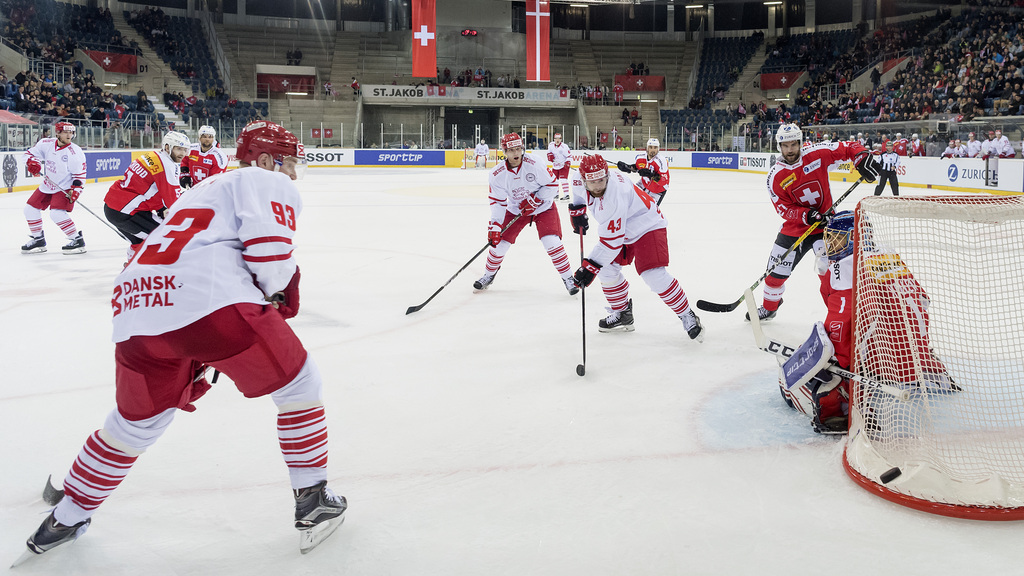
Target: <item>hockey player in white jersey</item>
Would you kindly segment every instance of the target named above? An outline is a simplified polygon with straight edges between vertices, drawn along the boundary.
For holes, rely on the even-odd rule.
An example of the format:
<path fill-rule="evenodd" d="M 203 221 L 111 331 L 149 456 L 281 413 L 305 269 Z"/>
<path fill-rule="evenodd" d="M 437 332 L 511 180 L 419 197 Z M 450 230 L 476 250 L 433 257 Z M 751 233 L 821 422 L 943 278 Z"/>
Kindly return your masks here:
<path fill-rule="evenodd" d="M 982 150 L 982 142 L 976 139 L 976 136 L 974 132 L 970 132 L 968 140 L 966 143 L 966 157 L 971 158 L 977 158 L 981 156 Z"/>
<path fill-rule="evenodd" d="M 195 411 L 194 404 L 210 387 L 203 374 L 211 366 L 229 377 L 246 398 L 269 396 L 277 406 L 277 436 L 295 499 L 294 525 L 300 532 L 300 551 L 306 552 L 329 535 L 343 521 L 347 502 L 327 487 L 327 431 L 319 369 L 285 320 L 299 313 L 299 271 L 291 245 L 303 204 L 293 180 L 305 169 L 301 145 L 294 135 L 274 123 L 258 121 L 245 126 L 236 143 L 241 169 L 211 177 L 184 193 L 168 212 L 167 219 L 147 237 L 139 253 L 117 277 L 112 300 L 116 374 L 116 405 L 101 429 L 90 435 L 65 479 L 63 498 L 28 540 L 27 558 L 78 538 L 90 524 L 93 514 L 125 477 L 139 456 L 165 432 L 179 410 Z M 218 521 L 236 522 L 245 516 L 244 509 Z M 202 485 L 204 477 L 197 475 L 195 485 Z"/>
<path fill-rule="evenodd" d="M 678 282 L 667 270 L 669 259 L 666 221 L 652 198 L 620 172 L 610 173 L 605 159 L 600 154 L 581 158 L 578 178 L 573 179 L 573 202 L 570 208 L 573 230 L 584 235 L 589 228 L 587 213 L 588 208 L 596 221 L 599 241 L 574 275 L 574 281 L 581 287 L 589 286 L 595 278 L 600 278 L 603 291 L 610 307 L 610 315 L 598 322 L 600 332 L 634 331 L 634 321 L 628 283 L 622 273 L 622 267 L 632 263 L 644 281 L 680 319 L 690 338 L 703 342 L 703 326 L 689 305 L 686 294 Z"/>
<path fill-rule="evenodd" d="M 83 189 L 83 183 L 86 178 L 86 156 L 80 147 L 72 142 L 76 134 L 76 127 L 68 121 L 55 124 L 55 137 L 42 139 L 26 152 L 26 167 L 30 175 L 38 177 L 46 166 L 43 182 L 29 198 L 23 210 L 29 228 L 30 240 L 20 248 L 23 254 L 46 252 L 46 245 L 42 224 L 42 211 L 49 208 L 51 220 L 58 225 L 67 238 L 67 242 L 62 248 L 63 254 L 80 254 L 86 251 L 83 237 L 70 216 L 75 203 Z"/>
<path fill-rule="evenodd" d="M 486 164 L 489 153 L 489 147 L 482 138 L 475 148 L 475 168 L 486 168 Z"/>
<path fill-rule="evenodd" d="M 572 296 L 580 290 L 573 282 L 570 264 L 562 242 L 562 228 L 557 210 L 553 202 L 557 191 L 553 175 L 547 167 L 526 154 L 522 138 L 515 132 L 503 136 L 500 143 L 506 158 L 489 174 L 489 198 L 491 215 L 488 230 L 488 240 L 491 245 L 485 266 L 485 274 L 473 284 L 476 290 L 486 289 L 492 284 L 505 256 L 520 233 L 529 223 L 535 226 L 539 237 L 566 289 Z"/>
<path fill-rule="evenodd" d="M 552 173 L 553 173 L 559 188 L 558 200 L 570 200 L 569 172 L 571 167 L 571 151 L 567 144 L 564 144 L 561 133 L 555 133 L 552 141 L 548 144 L 547 160 L 552 163 Z"/>

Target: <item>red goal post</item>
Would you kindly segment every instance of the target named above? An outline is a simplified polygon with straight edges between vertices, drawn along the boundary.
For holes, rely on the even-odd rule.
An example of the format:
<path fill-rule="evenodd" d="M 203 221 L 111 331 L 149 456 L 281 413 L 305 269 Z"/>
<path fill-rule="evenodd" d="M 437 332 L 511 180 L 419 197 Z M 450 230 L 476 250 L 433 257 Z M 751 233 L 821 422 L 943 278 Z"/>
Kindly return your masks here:
<path fill-rule="evenodd" d="M 857 205 L 855 227 L 852 371 L 912 390 L 908 401 L 851 382 L 850 427 L 843 459 L 848 476 L 871 493 L 896 503 L 929 513 L 980 520 L 1024 520 L 1024 197 L 971 196 L 866 198 Z"/>

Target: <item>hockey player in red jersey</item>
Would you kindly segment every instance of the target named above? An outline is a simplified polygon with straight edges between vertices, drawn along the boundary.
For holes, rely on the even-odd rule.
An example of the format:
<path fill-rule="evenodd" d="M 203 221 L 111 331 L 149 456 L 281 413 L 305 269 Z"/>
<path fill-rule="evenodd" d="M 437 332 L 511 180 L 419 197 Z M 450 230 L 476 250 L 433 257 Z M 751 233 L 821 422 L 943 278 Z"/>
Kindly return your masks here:
<path fill-rule="evenodd" d="M 664 157 L 659 156 L 660 144 L 658 138 L 650 138 L 646 145 L 646 151 L 637 155 L 633 164 L 627 164 L 621 161 L 617 162 L 617 167 L 624 172 L 636 172 L 641 176 L 639 186 L 649 195 L 654 198 L 658 206 L 662 203 L 668 187 L 670 176 L 667 162 Z"/>
<path fill-rule="evenodd" d="M 180 163 L 190 151 L 190 143 L 183 133 L 171 131 L 164 136 L 162 149 L 142 154 L 130 164 L 123 177 L 111 185 L 105 197 L 104 213 L 109 222 L 124 234 L 131 244 L 127 254 L 130 260 L 147 235 L 159 225 L 162 212 L 173 204 L 181 193 L 180 182 Z"/>
<path fill-rule="evenodd" d="M 304 553 L 328 536 L 343 520 L 347 502 L 327 487 L 328 440 L 321 377 L 314 362 L 285 320 L 299 313 L 299 275 L 292 244 L 303 202 L 293 181 L 304 168 L 298 138 L 278 125 L 262 121 L 249 123 L 237 139 L 237 155 L 242 168 L 186 192 L 170 210 L 167 220 L 146 238 L 138 257 L 118 275 L 112 297 L 116 372 L 116 408 L 107 416 L 102 428 L 89 436 L 64 481 L 64 496 L 27 542 L 29 558 L 77 538 L 90 524 L 95 511 L 124 479 L 137 459 L 163 435 L 179 410 L 195 411 L 194 403 L 211 387 L 203 376 L 208 365 L 227 375 L 246 398 L 269 396 L 277 407 L 276 424 L 278 441 L 288 472 L 295 502 L 294 525 L 300 532 L 300 548 Z"/>
<path fill-rule="evenodd" d="M 570 296 L 576 294 L 579 290 L 572 280 L 572 271 L 562 241 L 561 223 L 553 202 L 557 192 L 557 186 L 552 173 L 545 165 L 526 155 L 522 138 L 515 132 L 501 136 L 501 146 L 506 158 L 489 175 L 489 197 L 491 216 L 488 228 L 488 240 L 492 246 L 488 252 L 484 275 L 473 284 L 476 290 L 486 289 L 492 284 L 504 258 L 522 230 L 529 224 L 533 224 L 544 247 Z"/>
<path fill-rule="evenodd" d="M 68 121 L 55 124 L 55 138 L 42 138 L 25 153 L 27 170 L 31 176 L 39 176 L 45 167 L 43 182 L 28 199 L 23 211 L 29 228 L 30 240 L 21 247 L 22 254 L 45 253 L 46 245 L 42 225 L 42 211 L 49 208 L 51 220 L 61 228 L 68 241 L 62 248 L 63 254 L 77 254 L 86 252 L 83 237 L 70 216 L 75 203 L 83 189 L 83 183 L 86 178 L 86 156 L 79 146 L 70 141 L 76 136 L 76 127 Z"/>
<path fill-rule="evenodd" d="M 768 268 L 776 267 L 765 279 L 762 305 L 758 311 L 761 321 L 772 319 L 782 302 L 785 282 L 804 255 L 812 249 L 819 255 L 823 250 L 821 228 L 817 228 L 780 263 L 780 259 L 809 228 L 826 222 L 825 214 L 833 203 L 828 175 L 829 168 L 835 163 L 851 160 L 865 181 L 873 182 L 877 179 L 880 167 L 877 158 L 857 142 L 836 142 L 801 148 L 802 132 L 796 124 L 782 124 L 775 135 L 781 155 L 767 176 L 768 190 L 776 212 L 784 219 L 768 261 Z"/>
<path fill-rule="evenodd" d="M 573 203 L 569 206 L 573 229 L 578 234 L 585 234 L 589 228 L 587 213 L 588 207 L 595 220 L 599 241 L 574 275 L 575 283 L 582 287 L 588 286 L 599 277 L 612 314 L 599 321 L 599 331 L 634 331 L 634 321 L 628 283 L 622 273 L 622 267 L 632 263 L 644 281 L 680 319 L 690 338 L 703 341 L 703 326 L 689 305 L 686 294 L 676 279 L 668 272 L 669 256 L 666 222 L 652 197 L 619 172 L 609 173 L 607 162 L 601 155 L 583 156 L 577 177 L 573 181 Z"/>
<path fill-rule="evenodd" d="M 220 148 L 216 138 L 216 131 L 212 126 L 204 125 L 199 128 L 198 133 L 199 143 L 192 143 L 190 153 L 181 160 L 181 176 L 179 180 L 181 188 L 187 189 L 209 177 L 227 170 L 228 158 Z"/>

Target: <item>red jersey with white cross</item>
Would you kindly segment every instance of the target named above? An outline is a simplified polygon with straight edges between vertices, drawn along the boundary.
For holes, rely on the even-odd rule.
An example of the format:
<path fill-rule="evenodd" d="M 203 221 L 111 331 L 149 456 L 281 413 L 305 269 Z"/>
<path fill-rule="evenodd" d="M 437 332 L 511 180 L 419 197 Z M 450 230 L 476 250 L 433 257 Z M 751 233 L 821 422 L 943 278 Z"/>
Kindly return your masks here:
<path fill-rule="evenodd" d="M 252 167 L 217 175 L 184 192 L 168 213 L 163 223 L 150 234 L 135 256 L 117 277 L 112 300 L 114 342 L 121 342 L 133 336 L 161 334 L 181 328 L 227 306 L 240 303 L 267 304 L 265 296 L 285 289 L 296 270 L 292 242 L 302 205 L 298 190 L 287 175 Z"/>
<path fill-rule="evenodd" d="M 126 214 L 134 214 L 145 211 L 156 211 L 172 205 L 181 193 L 180 184 L 180 166 L 172 161 L 164 151 L 150 151 L 143 153 L 130 164 L 123 177 L 111 185 L 104 199 L 105 204 L 116 210 Z"/>
<path fill-rule="evenodd" d="M 201 149 L 201 145 L 197 143 L 192 145 L 190 153 L 181 161 L 182 172 L 185 172 L 184 168 L 188 168 L 188 172 L 194 185 L 211 176 L 226 171 L 228 163 L 227 157 L 217 144 L 211 147 L 208 151 L 204 152 Z"/>
<path fill-rule="evenodd" d="M 640 181 L 640 185 L 646 192 L 660 194 L 665 192 L 669 183 L 670 177 L 667 161 L 661 155 L 656 155 L 651 159 L 646 152 L 641 152 L 635 159 L 635 165 L 637 169 L 647 168 L 661 176 L 658 181 L 654 181 L 653 179 L 641 176 Z"/>
<path fill-rule="evenodd" d="M 818 144 L 802 149 L 801 157 L 793 164 L 786 164 L 781 155 L 768 175 L 767 183 L 772 202 L 776 211 L 784 220 L 781 231 L 784 235 L 797 237 L 803 234 L 809 226 L 804 224 L 803 217 L 811 209 L 823 213 L 831 207 L 833 201 L 829 183 L 828 172 L 831 167 L 839 162 L 851 160 L 866 149 L 857 142 L 836 142 Z"/>

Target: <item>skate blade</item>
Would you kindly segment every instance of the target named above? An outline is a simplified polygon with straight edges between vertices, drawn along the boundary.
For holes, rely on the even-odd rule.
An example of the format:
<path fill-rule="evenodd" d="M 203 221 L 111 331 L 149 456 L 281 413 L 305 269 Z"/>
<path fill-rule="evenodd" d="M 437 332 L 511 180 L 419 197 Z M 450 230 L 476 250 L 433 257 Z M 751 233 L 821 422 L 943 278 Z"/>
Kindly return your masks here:
<path fill-rule="evenodd" d="M 38 248 L 30 250 L 22 250 L 22 254 L 26 255 L 31 254 L 37 254 L 46 252 L 48 250 L 44 247 L 42 248 Z"/>
<path fill-rule="evenodd" d="M 599 332 L 605 333 L 624 332 L 631 332 L 635 330 L 634 325 L 628 325 L 611 328 L 598 328 Z"/>
<path fill-rule="evenodd" d="M 311 528 L 300 531 L 300 553 L 305 554 L 316 547 L 325 540 L 338 528 L 344 523 L 345 516 L 343 515 L 321 523 Z"/>
<path fill-rule="evenodd" d="M 62 250 L 62 253 L 66 255 L 81 254 L 86 252 L 86 248 L 75 248 L 77 249 L 67 250 Z"/>
<path fill-rule="evenodd" d="M 11 564 L 10 568 L 12 569 L 22 564 L 31 558 L 39 556 L 30 549 L 26 549 L 23 553 L 15 562 Z"/>

